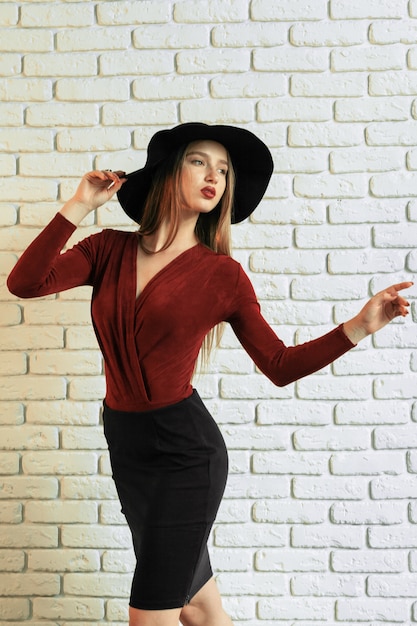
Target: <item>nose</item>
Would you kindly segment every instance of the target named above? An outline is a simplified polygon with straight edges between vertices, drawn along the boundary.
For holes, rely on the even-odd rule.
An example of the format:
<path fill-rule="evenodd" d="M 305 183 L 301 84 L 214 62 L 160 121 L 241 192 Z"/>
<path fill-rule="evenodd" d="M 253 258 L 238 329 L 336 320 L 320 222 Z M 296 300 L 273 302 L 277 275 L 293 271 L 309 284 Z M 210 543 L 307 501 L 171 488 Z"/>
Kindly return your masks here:
<path fill-rule="evenodd" d="M 214 183 L 217 183 L 218 179 L 218 174 L 217 170 L 213 167 L 208 167 L 208 169 L 206 175 L 206 180 L 210 181 Z"/>

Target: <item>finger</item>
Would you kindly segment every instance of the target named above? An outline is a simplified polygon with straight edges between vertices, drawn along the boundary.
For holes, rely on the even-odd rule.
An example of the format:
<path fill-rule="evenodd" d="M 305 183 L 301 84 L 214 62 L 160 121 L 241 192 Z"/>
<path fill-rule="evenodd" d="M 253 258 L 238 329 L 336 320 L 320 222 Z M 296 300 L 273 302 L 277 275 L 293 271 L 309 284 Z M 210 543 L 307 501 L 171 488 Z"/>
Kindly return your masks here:
<path fill-rule="evenodd" d="M 395 289 L 395 291 L 400 291 L 404 289 L 406 289 L 410 287 L 414 284 L 412 281 L 406 281 L 396 284 L 394 284 L 391 288 Z"/>

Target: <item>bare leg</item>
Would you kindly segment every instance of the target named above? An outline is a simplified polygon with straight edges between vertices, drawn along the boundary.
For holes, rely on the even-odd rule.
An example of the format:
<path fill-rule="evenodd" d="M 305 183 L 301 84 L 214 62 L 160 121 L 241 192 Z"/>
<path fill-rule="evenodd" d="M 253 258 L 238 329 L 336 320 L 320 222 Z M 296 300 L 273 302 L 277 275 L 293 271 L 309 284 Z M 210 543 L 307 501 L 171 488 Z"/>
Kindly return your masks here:
<path fill-rule="evenodd" d="M 176 609 L 158 610 L 145 610 L 129 607 L 129 626 L 178 626 L 181 608 Z"/>
<path fill-rule="evenodd" d="M 191 600 L 189 604 L 184 606 L 179 617 L 181 623 L 185 626 L 233 626 L 231 619 L 225 612 L 222 606 L 221 598 L 214 578 L 211 578 Z"/>

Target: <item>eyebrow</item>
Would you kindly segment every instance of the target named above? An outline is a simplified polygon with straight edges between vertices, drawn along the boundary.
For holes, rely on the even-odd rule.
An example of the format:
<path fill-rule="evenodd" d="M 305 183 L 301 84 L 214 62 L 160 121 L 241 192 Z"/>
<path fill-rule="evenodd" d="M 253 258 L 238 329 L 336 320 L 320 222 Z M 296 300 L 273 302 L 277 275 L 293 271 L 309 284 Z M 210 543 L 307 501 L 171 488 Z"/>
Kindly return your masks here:
<path fill-rule="evenodd" d="M 191 156 L 189 155 L 195 154 L 209 158 L 209 155 L 206 153 L 201 151 L 195 150 L 190 150 L 192 151 L 188 152 L 186 156 Z M 228 161 L 226 160 L 221 159 L 217 162 L 222 163 L 228 166 Z"/>

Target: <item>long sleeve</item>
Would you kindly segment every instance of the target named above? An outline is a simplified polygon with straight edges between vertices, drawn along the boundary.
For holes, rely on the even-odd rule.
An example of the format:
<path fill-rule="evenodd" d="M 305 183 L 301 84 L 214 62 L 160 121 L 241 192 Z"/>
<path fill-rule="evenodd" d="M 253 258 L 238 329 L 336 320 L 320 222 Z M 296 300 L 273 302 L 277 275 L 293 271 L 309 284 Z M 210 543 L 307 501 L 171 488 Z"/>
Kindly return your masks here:
<path fill-rule="evenodd" d="M 341 326 L 318 338 L 296 346 L 288 347 L 280 340 L 261 314 L 259 304 L 249 279 L 244 272 L 240 269 L 234 300 L 234 311 L 228 320 L 241 344 L 262 372 L 277 386 L 283 386 L 321 369 L 349 350 L 354 346 L 345 334 Z"/>
<path fill-rule="evenodd" d="M 48 295 L 69 289 L 81 285 L 92 284 L 94 236 L 86 239 L 62 254 L 60 253 L 76 227 L 62 215 L 58 213 L 33 241 L 24 252 L 8 277 L 7 284 L 10 291 L 15 295 L 22 298 L 29 298 Z"/>

